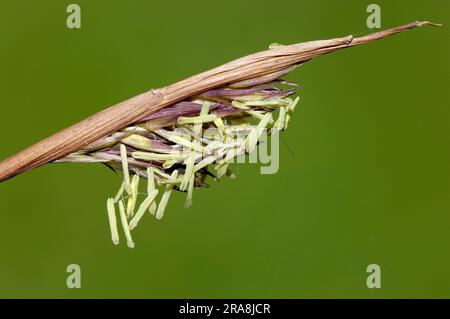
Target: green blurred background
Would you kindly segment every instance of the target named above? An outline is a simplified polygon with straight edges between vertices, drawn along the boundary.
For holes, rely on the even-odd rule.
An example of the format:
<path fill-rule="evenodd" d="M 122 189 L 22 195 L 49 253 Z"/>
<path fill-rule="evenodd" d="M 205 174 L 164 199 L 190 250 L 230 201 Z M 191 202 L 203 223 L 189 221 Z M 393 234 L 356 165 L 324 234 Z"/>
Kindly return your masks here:
<path fill-rule="evenodd" d="M 301 100 L 288 131 L 282 136 L 280 169 L 277 175 L 260 175 L 258 164 L 239 165 L 236 180 L 223 180 L 208 189 L 195 192 L 193 208 L 183 209 L 185 194 L 174 193 L 164 219 L 158 222 L 147 216 L 134 233 L 136 249 L 128 249 L 123 242 L 117 247 L 111 243 L 105 202 L 120 186 L 120 178 L 99 164 L 48 165 L 0 184 L 0 298 L 32 297 L 195 298 L 257 298 L 360 297 L 364 298 L 421 297 L 450 298 L 450 194 L 449 23 L 450 1 L 436 1 L 377 1 L 382 10 L 382 29 L 424 18 L 447 25 L 440 29 L 419 28 L 382 41 L 320 57 L 295 70 L 288 78 L 302 84 Z M 82 29 L 69 29 L 65 26 L 67 1 L 2 1 L 0 17 L 0 89 L 1 95 L 0 158 L 4 158 L 45 137 L 108 106 L 152 88 L 164 86 L 246 54 L 265 49 L 272 42 L 286 44 L 353 34 L 357 36 L 371 32 L 366 25 L 366 7 L 372 1 L 135 1 L 77 0 L 82 12 Z M 382 289 L 366 288 L 367 264 L 378 263 L 382 270 Z M 80 264 L 82 272 L 82 289 L 66 288 L 67 264 Z"/>

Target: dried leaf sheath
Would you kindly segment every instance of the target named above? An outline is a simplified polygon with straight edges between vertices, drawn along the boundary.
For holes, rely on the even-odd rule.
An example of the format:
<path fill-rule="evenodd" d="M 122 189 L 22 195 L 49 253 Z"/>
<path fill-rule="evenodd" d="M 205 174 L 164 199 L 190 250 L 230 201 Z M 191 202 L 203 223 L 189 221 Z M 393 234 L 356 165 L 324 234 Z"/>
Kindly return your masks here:
<path fill-rule="evenodd" d="M 45 139 L 0 163 L 0 181 L 6 180 L 20 173 L 58 159 L 86 146 L 105 136 L 141 119 L 164 107 L 171 105 L 190 96 L 196 95 L 205 91 L 231 83 L 279 71 L 293 65 L 300 64 L 313 58 L 336 50 L 370 42 L 413 28 L 424 25 L 435 25 L 429 22 L 414 22 L 409 24 L 358 38 L 348 37 L 283 46 L 244 57 L 163 88 L 144 93 L 104 110 L 80 122 Z"/>

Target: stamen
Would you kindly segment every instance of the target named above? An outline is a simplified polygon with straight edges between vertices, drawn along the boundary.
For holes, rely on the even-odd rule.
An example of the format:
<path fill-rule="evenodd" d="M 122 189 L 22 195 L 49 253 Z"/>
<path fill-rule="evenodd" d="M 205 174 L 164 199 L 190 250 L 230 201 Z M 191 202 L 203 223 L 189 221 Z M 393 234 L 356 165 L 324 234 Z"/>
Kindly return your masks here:
<path fill-rule="evenodd" d="M 217 174 L 217 178 L 219 179 L 225 175 L 227 171 L 229 163 L 225 162 L 222 163 L 217 165 L 216 166 Z"/>
<path fill-rule="evenodd" d="M 258 100 L 248 101 L 244 102 L 245 105 L 250 106 L 288 106 L 292 101 L 291 99 L 287 98 L 283 98 L 281 99 L 262 100 Z"/>
<path fill-rule="evenodd" d="M 218 119 L 214 120 L 214 123 L 217 127 L 219 131 L 219 133 L 223 141 L 225 141 L 226 137 L 225 130 L 225 125 L 222 119 L 223 118 L 216 118 Z"/>
<path fill-rule="evenodd" d="M 129 195 L 131 192 L 130 178 L 129 175 L 128 164 L 127 153 L 125 145 L 121 144 L 120 145 L 120 152 L 122 163 L 122 168 L 124 176 L 125 188 L 126 191 Z"/>
<path fill-rule="evenodd" d="M 200 161 L 200 162 L 195 165 L 194 166 L 193 171 L 195 172 L 213 163 L 217 158 L 216 156 L 208 156 Z"/>
<path fill-rule="evenodd" d="M 119 209 L 121 220 L 122 225 L 127 241 L 127 246 L 130 248 L 134 248 L 135 245 L 132 239 L 129 227 L 127 220 L 127 215 L 126 217 L 123 201 L 119 201 Z"/>
<path fill-rule="evenodd" d="M 296 97 L 288 107 L 288 108 L 285 119 L 284 128 L 286 130 L 288 126 L 289 120 L 290 122 L 291 115 L 294 111 L 296 106 L 299 101 L 300 98 L 298 97 Z"/>
<path fill-rule="evenodd" d="M 182 181 L 180 185 L 180 190 L 183 191 L 187 190 L 189 184 L 190 178 L 191 180 L 191 175 L 193 175 L 193 170 L 195 162 L 195 158 L 194 157 L 195 153 L 193 152 L 191 152 L 188 158 L 186 163 L 186 167 L 183 180 Z"/>
<path fill-rule="evenodd" d="M 108 216 L 111 234 L 111 238 L 114 245 L 118 245 L 119 243 L 119 237 L 118 233 L 116 217 L 114 203 L 114 199 L 110 198 L 108 198 L 107 202 L 107 206 Z"/>
<path fill-rule="evenodd" d="M 186 208 L 190 208 L 192 206 L 193 188 L 194 188 L 195 174 L 192 174 L 189 182 L 188 189 L 187 197 L 185 205 Z"/>
<path fill-rule="evenodd" d="M 143 152 L 135 151 L 137 152 L 132 152 L 131 155 L 133 158 L 148 161 L 162 161 L 173 160 L 180 161 L 187 157 L 188 153 L 181 153 L 181 152 L 166 154 L 153 153 L 147 152 Z"/>
<path fill-rule="evenodd" d="M 212 114 L 209 114 L 205 115 L 190 117 L 184 117 L 182 116 L 178 117 L 177 122 L 177 123 L 181 125 L 190 124 L 198 124 L 203 123 L 212 122 L 218 118 L 216 115 Z"/>
<path fill-rule="evenodd" d="M 164 160 L 163 167 L 165 169 L 171 168 L 174 165 L 180 161 L 178 160 L 166 160 L 165 162 Z"/>
<path fill-rule="evenodd" d="M 268 114 L 261 111 L 257 111 L 253 110 L 248 106 L 243 103 L 240 102 L 235 100 L 235 101 L 232 102 L 232 105 L 236 108 L 242 109 L 243 110 L 248 114 L 252 116 L 258 120 L 262 120 L 263 119 L 265 114 Z M 274 122 L 268 122 L 271 124 Z"/>
<path fill-rule="evenodd" d="M 125 187 L 125 182 L 122 182 L 121 186 L 119 190 L 113 200 L 114 204 L 118 202 L 123 194 Z"/>
<path fill-rule="evenodd" d="M 159 129 L 155 131 L 158 134 L 172 142 L 183 146 L 190 149 L 197 151 L 197 152 L 202 153 L 202 148 L 197 147 L 195 144 L 176 133 L 174 132 L 167 131 L 162 129 Z"/>
<path fill-rule="evenodd" d="M 139 183 L 139 175 L 133 175 L 133 177 L 131 183 L 131 193 L 129 196 L 127 203 L 127 217 L 130 218 L 134 215 L 134 211 L 136 203 L 138 191 Z"/>
<path fill-rule="evenodd" d="M 149 194 L 146 198 L 141 204 L 136 213 L 130 222 L 129 227 L 131 231 L 135 228 L 145 212 L 150 206 L 154 201 L 158 193 L 158 190 L 154 190 L 153 192 Z"/>
<path fill-rule="evenodd" d="M 204 116 L 208 114 L 209 113 L 210 103 L 211 102 L 205 101 L 202 105 L 201 111 L 200 112 L 200 116 Z M 193 131 L 196 136 L 198 136 L 201 134 L 202 128 L 202 123 L 196 123 L 195 125 L 194 123 Z"/>
<path fill-rule="evenodd" d="M 285 125 L 286 117 L 286 107 L 280 107 L 279 113 L 279 117 L 278 118 L 274 124 L 272 129 L 271 130 L 272 133 L 275 133 L 276 131 L 280 131 L 284 129 Z"/>
<path fill-rule="evenodd" d="M 171 193 L 174 186 L 174 184 L 168 184 L 166 186 L 163 194 L 157 209 L 156 215 L 156 219 L 161 220 L 164 215 L 165 210 L 169 199 L 170 199 Z M 174 179 L 178 176 L 178 171 L 176 170 L 171 174 L 171 178 Z"/>
<path fill-rule="evenodd" d="M 149 196 L 156 188 L 155 187 L 155 183 L 153 169 L 150 165 L 147 169 L 147 175 L 148 183 L 147 192 Z M 154 201 L 150 204 L 149 209 L 149 211 L 151 215 L 155 215 L 156 211 L 156 202 Z"/>
<path fill-rule="evenodd" d="M 167 153 L 171 151 L 170 147 L 164 144 L 156 142 L 156 141 L 148 138 L 141 135 L 135 134 L 133 134 L 126 137 L 120 141 L 124 144 L 126 144 L 135 148 L 144 150 L 149 151 L 153 151 Z"/>
<path fill-rule="evenodd" d="M 295 108 L 299 101 L 300 97 L 297 96 L 294 100 L 290 105 L 289 107 L 291 112 L 292 112 L 296 109 Z"/>
<path fill-rule="evenodd" d="M 262 120 L 258 123 L 257 127 L 254 128 L 247 137 L 245 143 L 246 148 L 248 152 L 252 151 L 256 145 L 264 129 L 267 125 L 272 117 L 272 113 L 267 113 Z"/>

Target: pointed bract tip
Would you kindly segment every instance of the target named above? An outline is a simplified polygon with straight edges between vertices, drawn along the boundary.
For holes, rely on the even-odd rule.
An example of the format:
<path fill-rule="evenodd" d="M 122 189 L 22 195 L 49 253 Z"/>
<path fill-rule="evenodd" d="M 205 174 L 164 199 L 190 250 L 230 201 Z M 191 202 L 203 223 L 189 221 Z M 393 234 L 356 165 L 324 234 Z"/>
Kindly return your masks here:
<path fill-rule="evenodd" d="M 427 25 L 436 27 L 440 27 L 444 25 L 443 24 L 435 23 L 428 21 L 416 21 L 417 25 L 420 26 Z"/>

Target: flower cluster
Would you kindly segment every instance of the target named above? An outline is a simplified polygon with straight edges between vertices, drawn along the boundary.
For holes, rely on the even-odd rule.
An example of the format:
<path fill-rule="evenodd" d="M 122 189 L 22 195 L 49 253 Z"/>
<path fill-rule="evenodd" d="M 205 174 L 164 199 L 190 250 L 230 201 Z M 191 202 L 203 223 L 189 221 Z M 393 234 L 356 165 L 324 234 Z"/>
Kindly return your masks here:
<path fill-rule="evenodd" d="M 123 182 L 116 196 L 107 200 L 107 207 L 113 244 L 119 244 L 116 216 L 117 206 L 128 246 L 135 247 L 130 231 L 136 227 L 147 210 L 158 219 L 162 218 L 173 190 L 187 192 L 186 207 L 191 207 L 194 188 L 208 187 L 206 180 L 208 176 L 216 180 L 226 176 L 234 178 L 234 174 L 229 168 L 230 162 L 237 157 L 248 154 L 254 150 L 261 138 L 263 132 L 274 134 L 286 129 L 299 98 L 290 98 L 297 90 L 299 85 L 282 80 L 282 76 L 291 71 L 293 67 L 267 75 L 234 83 L 224 87 L 213 89 L 160 110 L 143 118 L 139 121 L 95 142 L 80 150 L 56 161 L 57 162 L 100 162 L 117 171 L 123 172 Z M 137 206 L 138 191 L 141 178 L 147 179 L 147 191 L 141 204 Z M 158 201 L 158 193 L 162 193 Z"/>

